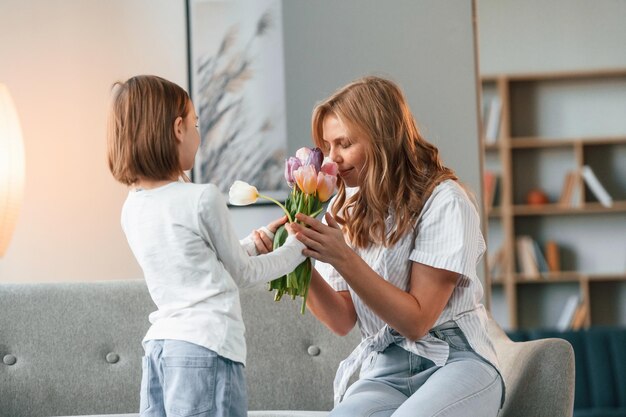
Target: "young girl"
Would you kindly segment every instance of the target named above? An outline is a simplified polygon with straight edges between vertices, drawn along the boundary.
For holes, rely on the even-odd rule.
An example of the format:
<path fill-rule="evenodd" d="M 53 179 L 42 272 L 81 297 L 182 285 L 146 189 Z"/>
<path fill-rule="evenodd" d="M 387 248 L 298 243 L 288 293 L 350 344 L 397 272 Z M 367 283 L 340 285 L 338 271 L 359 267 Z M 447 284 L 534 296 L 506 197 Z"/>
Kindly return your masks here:
<path fill-rule="evenodd" d="M 303 253 L 318 260 L 310 286 L 307 305 L 316 317 L 337 334 L 345 335 L 358 323 L 363 340 L 348 358 L 340 364 L 335 381 L 336 406 L 330 416 L 367 416 L 422 417 L 431 416 L 496 417 L 503 398 L 503 385 L 495 352 L 486 330 L 487 316 L 481 301 L 483 290 L 476 273 L 476 266 L 485 249 L 477 211 L 451 170 L 442 165 L 437 149 L 421 137 L 402 92 L 393 82 L 375 77 L 367 77 L 348 85 L 314 108 L 312 126 L 315 143 L 338 165 L 340 177 L 338 194 L 331 202 L 324 223 L 303 215 L 296 217 L 311 228 L 294 225 L 297 236 L 309 248 Z M 349 377 L 360 368 L 360 378 L 346 391 Z"/>
<path fill-rule="evenodd" d="M 291 271 L 306 258 L 301 254 L 304 245 L 291 235 L 282 247 L 266 255 L 248 257 L 256 250 L 251 236 L 245 243 L 248 254 L 236 238 L 224 199 L 215 185 L 189 183 L 183 171 L 191 169 L 200 142 L 195 109 L 186 92 L 176 84 L 155 76 L 137 76 L 115 86 L 108 132 L 108 161 L 113 177 L 131 188 L 122 210 L 121 223 L 131 248 L 144 273 L 149 292 L 158 309 L 149 316 L 151 326 L 143 341 L 145 352 L 141 387 L 140 416 L 184 416 L 193 415 L 230 417 L 247 415 L 247 396 L 243 371 L 246 351 L 238 287 L 272 279 Z M 281 222 L 270 225 L 275 229 Z"/>

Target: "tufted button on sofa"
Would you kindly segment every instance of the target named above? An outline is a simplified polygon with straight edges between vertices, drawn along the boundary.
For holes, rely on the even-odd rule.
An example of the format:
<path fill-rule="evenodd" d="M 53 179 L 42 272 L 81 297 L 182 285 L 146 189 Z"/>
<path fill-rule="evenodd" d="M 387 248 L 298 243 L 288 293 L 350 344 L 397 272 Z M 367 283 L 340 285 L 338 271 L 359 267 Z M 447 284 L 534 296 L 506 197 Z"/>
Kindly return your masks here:
<path fill-rule="evenodd" d="M 34 417 L 96 415 L 137 416 L 143 350 L 140 342 L 149 326 L 148 315 L 155 308 L 142 280 L 100 282 L 28 284 L 0 284 L 0 395 L 0 417 Z M 325 417 L 332 406 L 332 382 L 338 365 L 358 343 L 360 338 L 356 329 L 344 338 L 334 335 L 308 313 L 299 314 L 300 300 L 285 299 L 277 304 L 263 285 L 241 292 L 241 297 L 248 344 L 248 364 L 246 368 L 249 398 L 250 417 Z M 574 361 L 571 345 L 562 339 L 550 339 L 513 343 L 492 320 L 489 329 L 502 363 L 502 371 L 507 383 L 507 399 L 499 417 L 571 417 L 574 385 Z"/>

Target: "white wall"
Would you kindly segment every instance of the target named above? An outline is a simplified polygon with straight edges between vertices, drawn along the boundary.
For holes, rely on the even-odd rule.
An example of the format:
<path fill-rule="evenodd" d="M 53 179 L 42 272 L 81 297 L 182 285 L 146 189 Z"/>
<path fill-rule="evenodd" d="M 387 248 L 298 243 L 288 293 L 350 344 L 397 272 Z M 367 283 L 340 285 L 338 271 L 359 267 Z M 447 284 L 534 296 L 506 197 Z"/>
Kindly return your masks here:
<path fill-rule="evenodd" d="M 26 165 L 26 181 L 23 205 L 11 244 L 0 264 L 0 281 L 61 281 L 139 278 L 141 273 L 129 250 L 119 224 L 119 212 L 126 192 L 125 187 L 113 180 L 106 165 L 105 152 L 106 114 L 111 83 L 141 73 L 155 73 L 187 87 L 184 1 L 165 0 L 1 0 L 0 7 L 0 79 L 11 91 L 21 120 L 25 143 Z"/>

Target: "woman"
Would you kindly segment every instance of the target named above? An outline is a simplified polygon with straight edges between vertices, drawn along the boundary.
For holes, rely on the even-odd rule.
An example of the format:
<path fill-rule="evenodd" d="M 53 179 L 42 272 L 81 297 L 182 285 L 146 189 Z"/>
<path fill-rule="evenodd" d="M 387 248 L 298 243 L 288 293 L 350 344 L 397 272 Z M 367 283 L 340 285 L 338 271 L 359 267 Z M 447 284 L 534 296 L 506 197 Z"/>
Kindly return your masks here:
<path fill-rule="evenodd" d="M 312 313 L 336 334 L 345 335 L 358 323 L 363 340 L 348 358 L 340 364 L 335 381 L 335 407 L 330 416 L 465 416 L 496 416 L 504 396 L 504 388 L 494 349 L 486 331 L 487 315 L 480 300 L 484 291 L 476 274 L 476 265 L 485 250 L 477 210 L 451 170 L 442 165 L 437 148 L 422 138 L 402 93 L 392 81 L 368 76 L 345 86 L 315 108 L 312 123 L 314 141 L 339 167 L 339 191 L 330 204 L 323 223 L 301 214 L 296 217 L 307 227 L 295 225 L 296 236 L 308 247 L 303 253 L 317 260 L 310 286 L 307 304 Z M 349 378 L 360 367 L 360 378 L 346 391 Z"/>

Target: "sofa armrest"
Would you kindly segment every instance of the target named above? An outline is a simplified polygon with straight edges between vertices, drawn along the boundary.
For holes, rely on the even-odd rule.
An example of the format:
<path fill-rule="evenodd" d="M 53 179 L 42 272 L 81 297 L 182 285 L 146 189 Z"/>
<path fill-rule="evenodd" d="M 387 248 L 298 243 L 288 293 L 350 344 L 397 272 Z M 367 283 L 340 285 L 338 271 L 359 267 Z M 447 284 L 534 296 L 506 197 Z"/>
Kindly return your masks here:
<path fill-rule="evenodd" d="M 574 354 L 571 344 L 562 339 L 553 338 L 524 342 L 512 342 L 493 320 L 490 320 L 489 332 L 494 342 L 500 364 L 501 371 L 506 384 L 506 400 L 500 415 L 502 417 L 522 417 L 526 416 L 543 417 L 570 417 L 573 413 L 575 372 L 574 367 Z"/>

